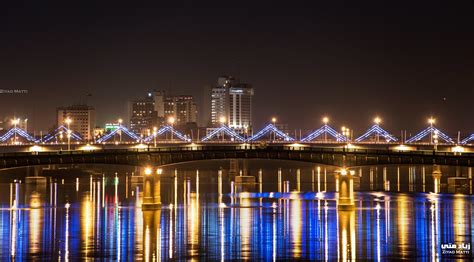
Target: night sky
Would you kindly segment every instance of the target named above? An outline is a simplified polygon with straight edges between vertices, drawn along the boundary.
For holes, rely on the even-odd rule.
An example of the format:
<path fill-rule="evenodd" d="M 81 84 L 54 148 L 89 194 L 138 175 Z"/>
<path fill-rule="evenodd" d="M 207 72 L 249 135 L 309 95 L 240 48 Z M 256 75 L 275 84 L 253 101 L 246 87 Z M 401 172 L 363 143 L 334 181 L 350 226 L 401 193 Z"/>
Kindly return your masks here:
<path fill-rule="evenodd" d="M 254 86 L 254 121 L 259 128 L 273 116 L 295 128 L 312 129 L 320 126 L 322 115 L 329 115 L 335 128 L 345 124 L 360 133 L 367 128 L 376 114 L 384 118 L 383 126 L 398 136 L 402 128 L 414 133 L 427 125 L 426 120 L 431 115 L 436 117 L 440 128 L 453 135 L 459 130 L 465 134 L 474 132 L 474 5 L 472 1 L 452 1 L 394 1 L 390 4 L 385 1 L 287 1 L 280 4 L 275 1 L 218 1 L 213 3 L 174 1 L 154 1 L 155 5 L 138 4 L 133 0 L 121 5 L 118 1 L 66 1 L 50 4 L 45 1 L 9 1 L 0 7 L 0 89 L 27 89 L 29 94 L 0 94 L 0 118 L 14 114 L 30 119 L 29 128 L 46 130 L 55 124 L 55 107 L 84 101 L 88 92 L 87 103 L 97 108 L 98 124 L 126 116 L 126 102 L 144 95 L 149 89 L 163 89 L 175 94 L 192 94 L 201 102 L 205 85 L 214 85 L 219 75 L 230 74 Z"/>

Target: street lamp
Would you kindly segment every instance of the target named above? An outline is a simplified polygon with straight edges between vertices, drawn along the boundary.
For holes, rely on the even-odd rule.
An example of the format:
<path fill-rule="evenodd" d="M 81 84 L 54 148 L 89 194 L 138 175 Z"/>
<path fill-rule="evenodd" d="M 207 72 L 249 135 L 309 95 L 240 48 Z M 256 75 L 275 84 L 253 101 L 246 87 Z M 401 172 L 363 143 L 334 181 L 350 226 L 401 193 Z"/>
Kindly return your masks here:
<path fill-rule="evenodd" d="M 350 129 L 345 127 L 346 126 L 342 126 L 341 131 L 342 131 L 342 135 L 346 137 L 348 144 L 350 141 Z"/>
<path fill-rule="evenodd" d="M 27 124 L 28 120 L 27 117 L 24 121 L 25 125 L 25 132 L 28 133 L 28 128 Z"/>
<path fill-rule="evenodd" d="M 433 125 L 435 124 L 436 120 L 435 118 L 431 117 L 428 120 L 429 125 L 430 123 L 430 143 L 433 144 Z"/>
<path fill-rule="evenodd" d="M 326 115 L 325 118 L 324 116 L 322 120 L 323 122 L 325 127 L 323 128 L 325 129 L 324 132 L 324 142 L 327 143 L 327 131 L 326 127 L 329 121 L 329 119 Z"/>
<path fill-rule="evenodd" d="M 70 146 L 71 132 L 72 134 L 71 130 L 68 129 L 67 132 L 68 146 L 68 151 L 72 150 L 71 149 Z"/>
<path fill-rule="evenodd" d="M 66 118 L 65 122 L 67 125 L 67 130 L 68 146 L 68 152 L 70 149 L 70 141 L 71 135 L 72 133 L 70 129 L 70 125 L 72 121 L 69 117 L 67 118 Z"/>
<path fill-rule="evenodd" d="M 381 118 L 377 116 L 377 117 L 374 118 L 374 122 L 377 126 L 378 125 L 382 122 L 382 119 Z"/>
<path fill-rule="evenodd" d="M 436 119 L 432 117 L 431 116 L 428 120 L 428 124 L 429 123 L 432 128 L 433 126 L 436 121 Z"/>
<path fill-rule="evenodd" d="M 222 126 L 224 126 L 226 122 L 226 117 L 222 116 L 219 118 L 219 122 L 220 122 Z M 221 137 L 222 135 L 222 141 L 226 140 L 225 139 L 225 134 L 223 130 L 222 131 Z"/>
<path fill-rule="evenodd" d="M 433 137 L 434 141 L 434 150 L 437 151 L 438 137 L 438 131 L 436 130 L 435 129 Z"/>
<path fill-rule="evenodd" d="M 151 167 L 146 167 L 144 171 L 146 172 L 144 172 L 146 176 L 150 176 L 152 174 L 152 170 Z"/>
<path fill-rule="evenodd" d="M 154 141 L 154 147 L 156 147 L 156 141 L 157 131 L 157 127 L 153 127 L 153 131 Z"/>
<path fill-rule="evenodd" d="M 119 130 L 119 140 L 121 144 L 122 141 L 122 135 L 121 128 L 123 121 L 120 117 L 118 120 L 119 128 L 118 126 Z"/>
<path fill-rule="evenodd" d="M 325 125 L 328 124 L 329 120 L 329 118 L 325 116 L 325 118 L 324 116 L 322 120 Z"/>
<path fill-rule="evenodd" d="M 276 127 L 275 125 L 277 121 L 277 118 L 276 117 L 272 117 L 271 121 L 272 121 L 273 126 Z M 274 130 L 273 135 L 273 139 L 271 136 L 270 139 L 274 141 L 276 140 L 276 133 Z"/>
<path fill-rule="evenodd" d="M 379 117 L 377 115 L 374 119 L 375 126 L 376 125 L 378 126 L 382 121 L 383 120 Z M 380 142 L 379 141 L 379 134 L 380 133 L 376 132 L 376 143 Z"/>
<path fill-rule="evenodd" d="M 171 140 L 173 143 L 173 126 L 175 122 L 175 117 L 171 116 L 168 118 L 168 122 L 171 127 Z"/>
<path fill-rule="evenodd" d="M 17 131 L 16 129 L 18 124 L 20 123 L 20 119 L 19 118 L 17 119 L 15 118 L 11 120 L 11 121 L 14 126 L 15 131 L 14 132 L 14 142 L 16 145 L 17 139 Z"/>

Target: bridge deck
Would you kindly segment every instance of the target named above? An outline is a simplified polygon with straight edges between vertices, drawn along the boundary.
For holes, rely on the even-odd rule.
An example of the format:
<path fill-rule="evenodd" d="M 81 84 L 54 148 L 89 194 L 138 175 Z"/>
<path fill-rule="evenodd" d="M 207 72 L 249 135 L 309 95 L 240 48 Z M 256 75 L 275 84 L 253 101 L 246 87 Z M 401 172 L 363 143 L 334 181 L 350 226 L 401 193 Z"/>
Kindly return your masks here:
<path fill-rule="evenodd" d="M 275 145 L 264 146 L 254 145 L 233 145 L 229 146 L 217 145 L 196 146 L 190 145 L 177 146 L 139 149 L 104 149 L 88 151 L 58 151 L 0 153 L 0 169 L 39 165 L 64 164 L 106 164 L 143 166 L 148 165 L 165 165 L 193 161 L 242 158 L 247 159 L 267 159 L 300 161 L 326 165 L 351 167 L 358 166 L 395 164 L 399 165 L 412 164 L 474 166 L 474 153 L 443 152 L 422 150 L 412 151 L 402 151 L 386 149 L 360 149 L 307 146 Z"/>

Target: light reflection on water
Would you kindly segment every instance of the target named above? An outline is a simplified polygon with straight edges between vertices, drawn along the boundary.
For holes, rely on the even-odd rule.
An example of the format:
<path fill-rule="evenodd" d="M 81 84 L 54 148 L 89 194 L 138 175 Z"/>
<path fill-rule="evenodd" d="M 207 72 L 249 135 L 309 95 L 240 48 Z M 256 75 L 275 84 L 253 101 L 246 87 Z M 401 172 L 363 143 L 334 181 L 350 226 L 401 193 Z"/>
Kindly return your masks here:
<path fill-rule="evenodd" d="M 153 261 L 174 259 L 181 260 L 276 260 L 280 259 L 325 260 L 370 260 L 381 261 L 399 259 L 443 260 L 440 245 L 447 243 L 472 243 L 473 225 L 473 196 L 466 195 L 435 194 L 431 193 L 357 192 L 355 200 L 356 207 L 354 211 L 337 211 L 335 193 L 296 192 L 294 187 L 287 193 L 270 192 L 265 186 L 231 188 L 232 183 L 226 176 L 209 179 L 203 171 L 187 178 L 164 178 L 161 182 L 163 209 L 154 211 L 142 211 L 140 207 L 141 186 L 129 183 L 130 179 L 124 176 L 104 178 L 82 178 L 79 186 L 74 178 L 67 184 L 56 183 L 30 188 L 24 184 L 0 184 L 0 242 L 5 244 L 0 246 L 0 260 L 12 259 L 21 260 L 41 258 L 48 260 L 76 260 L 80 258 L 93 258 L 128 261 L 135 260 Z M 325 175 L 320 171 L 314 173 L 314 183 L 301 182 L 301 188 L 326 188 L 318 181 Z M 16 202 L 19 208 L 9 208 Z"/>

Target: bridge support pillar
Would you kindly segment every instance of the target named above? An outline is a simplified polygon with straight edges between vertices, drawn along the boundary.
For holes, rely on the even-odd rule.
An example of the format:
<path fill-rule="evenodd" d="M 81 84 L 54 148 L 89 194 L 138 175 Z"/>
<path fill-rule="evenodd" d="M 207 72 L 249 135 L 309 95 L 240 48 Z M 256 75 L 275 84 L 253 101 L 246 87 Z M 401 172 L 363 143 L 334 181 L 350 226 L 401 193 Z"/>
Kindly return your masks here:
<path fill-rule="evenodd" d="M 441 178 L 442 174 L 441 170 L 439 165 L 434 165 L 432 174 L 434 182 L 434 193 L 439 193 L 440 191 Z"/>
<path fill-rule="evenodd" d="M 340 210 L 354 210 L 354 206 L 353 189 L 354 187 L 353 170 L 352 173 L 345 169 L 342 169 L 340 172 L 336 173 L 336 178 L 338 190 L 337 207 Z"/>
<path fill-rule="evenodd" d="M 32 208 L 38 208 L 44 206 L 44 201 L 46 197 L 47 187 L 47 178 L 39 176 L 34 176 L 32 177 L 26 177 L 25 180 L 26 187 L 25 191 L 26 199 L 26 203 Z M 57 186 L 55 182 L 53 186 L 51 183 L 51 192 L 50 196 L 51 200 L 50 203 L 57 203 L 53 200 L 57 199 Z"/>
<path fill-rule="evenodd" d="M 153 210 L 161 208 L 161 195 L 160 190 L 161 182 L 160 184 L 162 170 L 160 168 L 154 169 L 150 167 L 147 167 L 143 170 L 145 175 L 143 179 L 144 183 L 143 188 L 143 197 L 142 210 Z"/>

